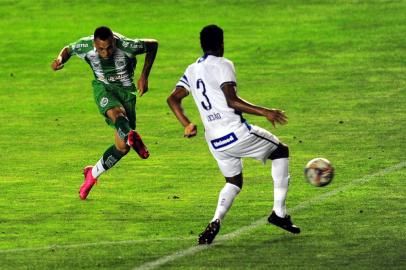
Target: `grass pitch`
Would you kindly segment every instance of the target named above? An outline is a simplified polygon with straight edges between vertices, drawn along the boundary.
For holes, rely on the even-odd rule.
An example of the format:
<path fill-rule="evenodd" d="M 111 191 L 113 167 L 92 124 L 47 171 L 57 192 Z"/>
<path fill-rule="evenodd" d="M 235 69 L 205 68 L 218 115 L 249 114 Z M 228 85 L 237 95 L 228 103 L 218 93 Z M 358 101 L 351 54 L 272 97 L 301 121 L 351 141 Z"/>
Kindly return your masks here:
<path fill-rule="evenodd" d="M 406 1 L 148 1 L 103 3 L 99 1 L 4 1 L 0 3 L 0 28 L 3 37 L 0 41 L 0 146 L 2 157 L 0 163 L 0 269 L 133 269 L 167 256 L 171 259 L 155 268 L 176 269 L 369 269 L 406 269 L 405 167 L 406 115 L 405 75 L 406 71 Z M 225 29 L 225 56 L 233 61 L 236 67 L 240 96 L 260 105 L 285 109 L 290 124 L 273 129 L 262 117 L 246 116 L 247 120 L 270 130 L 291 147 L 291 180 L 288 201 L 294 222 L 302 228 L 302 233 L 296 237 L 269 225 L 251 225 L 267 216 L 272 208 L 273 188 L 269 165 L 264 166 L 252 160 L 245 160 L 245 185 L 223 224 L 217 244 L 176 258 L 172 254 L 194 247 L 197 236 L 211 218 L 216 206 L 217 194 L 225 183 L 203 139 L 203 130 L 191 97 L 186 100 L 185 107 L 192 119 L 199 124 L 199 136 L 189 140 L 182 138 L 182 130 L 164 101 L 186 67 L 202 54 L 197 40 L 200 28 L 214 22 Z M 159 40 L 160 45 L 157 58 L 150 76 L 150 91 L 137 102 L 138 129 L 151 151 L 150 160 L 141 160 L 133 152 L 103 176 L 86 201 L 80 201 L 77 193 L 82 180 L 81 169 L 88 164 L 94 164 L 113 141 L 113 131 L 103 122 L 92 99 L 91 85 L 92 75 L 87 63 L 73 57 L 61 72 L 51 72 L 50 63 L 64 45 L 91 34 L 98 25 L 106 25 L 129 37 L 151 37 Z M 308 160 L 318 156 L 329 158 L 335 166 L 336 176 L 332 184 L 324 188 L 315 188 L 304 182 L 301 170 Z M 142 66 L 142 56 L 138 63 L 137 76 Z M 244 233 L 234 233 L 241 228 L 249 228 Z"/>

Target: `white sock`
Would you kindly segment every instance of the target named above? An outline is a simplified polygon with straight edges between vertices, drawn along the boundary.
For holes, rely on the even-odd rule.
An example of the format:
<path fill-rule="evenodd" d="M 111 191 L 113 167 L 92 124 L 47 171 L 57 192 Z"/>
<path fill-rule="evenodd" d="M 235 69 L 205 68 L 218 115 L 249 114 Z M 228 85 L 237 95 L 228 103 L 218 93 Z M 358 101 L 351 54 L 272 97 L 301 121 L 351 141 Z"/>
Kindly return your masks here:
<path fill-rule="evenodd" d="M 92 169 L 92 176 L 96 179 L 103 173 L 106 171 L 103 166 L 102 163 L 103 165 L 103 156 L 95 165 Z"/>
<path fill-rule="evenodd" d="M 279 158 L 281 159 L 276 159 L 272 161 L 272 175 L 274 182 L 274 205 L 273 209 L 278 217 L 285 217 L 287 213 L 286 206 L 285 202 L 288 190 L 289 180 L 290 176 L 289 175 L 289 158 Z"/>
<path fill-rule="evenodd" d="M 241 189 L 237 186 L 229 183 L 226 183 L 219 195 L 218 204 L 213 218 L 212 221 L 215 221 L 216 219 L 223 220 L 224 217 L 228 211 L 231 207 L 234 199 L 237 196 Z"/>

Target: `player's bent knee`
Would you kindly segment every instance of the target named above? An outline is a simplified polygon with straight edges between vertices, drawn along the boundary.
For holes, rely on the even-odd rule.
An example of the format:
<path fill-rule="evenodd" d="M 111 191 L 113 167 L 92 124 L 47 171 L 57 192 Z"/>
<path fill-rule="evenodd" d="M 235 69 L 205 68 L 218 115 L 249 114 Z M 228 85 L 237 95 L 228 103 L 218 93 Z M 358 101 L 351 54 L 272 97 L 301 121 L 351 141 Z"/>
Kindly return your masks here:
<path fill-rule="evenodd" d="M 130 150 L 130 147 L 126 145 L 125 146 L 121 146 L 120 144 L 120 146 L 116 145 L 117 152 L 118 150 L 123 156 L 127 154 Z"/>
<path fill-rule="evenodd" d="M 115 123 L 117 118 L 120 117 L 126 117 L 126 113 L 124 108 L 122 107 L 115 107 L 111 109 L 110 109 L 106 112 L 106 116 L 114 122 L 112 123 Z"/>
<path fill-rule="evenodd" d="M 289 149 L 287 145 L 283 143 L 280 142 L 278 146 L 275 151 L 273 151 L 269 157 L 269 159 L 273 160 L 281 158 L 288 158 L 289 156 Z"/>
<path fill-rule="evenodd" d="M 242 173 L 241 173 L 237 175 L 232 177 L 225 177 L 227 183 L 229 183 L 239 187 L 241 190 L 243 185 L 243 180 Z"/>

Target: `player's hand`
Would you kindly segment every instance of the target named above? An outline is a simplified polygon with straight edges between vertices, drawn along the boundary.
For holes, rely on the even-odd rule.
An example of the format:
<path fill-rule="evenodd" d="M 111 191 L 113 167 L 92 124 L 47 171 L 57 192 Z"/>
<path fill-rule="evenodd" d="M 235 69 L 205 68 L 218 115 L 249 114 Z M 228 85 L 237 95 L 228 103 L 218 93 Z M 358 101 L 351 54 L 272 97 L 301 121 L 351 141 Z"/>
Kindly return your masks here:
<path fill-rule="evenodd" d="M 138 92 L 140 97 L 145 93 L 148 91 L 148 79 L 144 77 L 146 76 L 141 76 L 138 81 L 137 84 Z"/>
<path fill-rule="evenodd" d="M 55 71 L 62 69 L 64 66 L 64 64 L 63 64 L 61 59 L 54 59 L 51 65 L 51 68 Z"/>
<path fill-rule="evenodd" d="M 184 137 L 190 138 L 191 137 L 196 136 L 197 132 L 197 126 L 192 123 L 191 123 L 185 127 L 184 132 Z"/>
<path fill-rule="evenodd" d="M 284 112 L 278 109 L 271 109 L 266 111 L 265 116 L 267 119 L 267 120 L 271 122 L 274 127 L 275 127 L 276 123 L 280 124 L 284 124 L 287 123 L 287 117 Z"/>

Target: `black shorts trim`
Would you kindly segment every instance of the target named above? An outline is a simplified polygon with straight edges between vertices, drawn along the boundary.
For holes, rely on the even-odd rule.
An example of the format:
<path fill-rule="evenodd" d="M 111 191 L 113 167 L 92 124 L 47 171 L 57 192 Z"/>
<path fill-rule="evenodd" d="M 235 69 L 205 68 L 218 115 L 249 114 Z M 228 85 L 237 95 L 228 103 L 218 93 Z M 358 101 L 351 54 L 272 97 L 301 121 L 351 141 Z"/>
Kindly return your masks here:
<path fill-rule="evenodd" d="M 275 145 L 276 146 L 280 145 L 264 137 L 252 132 L 250 132 L 251 134 L 256 136 L 269 142 Z"/>
<path fill-rule="evenodd" d="M 220 88 L 224 88 L 222 87 L 226 84 L 231 84 L 233 86 L 237 86 L 236 82 L 232 81 L 226 81 L 228 82 L 223 82 L 220 86 Z"/>

